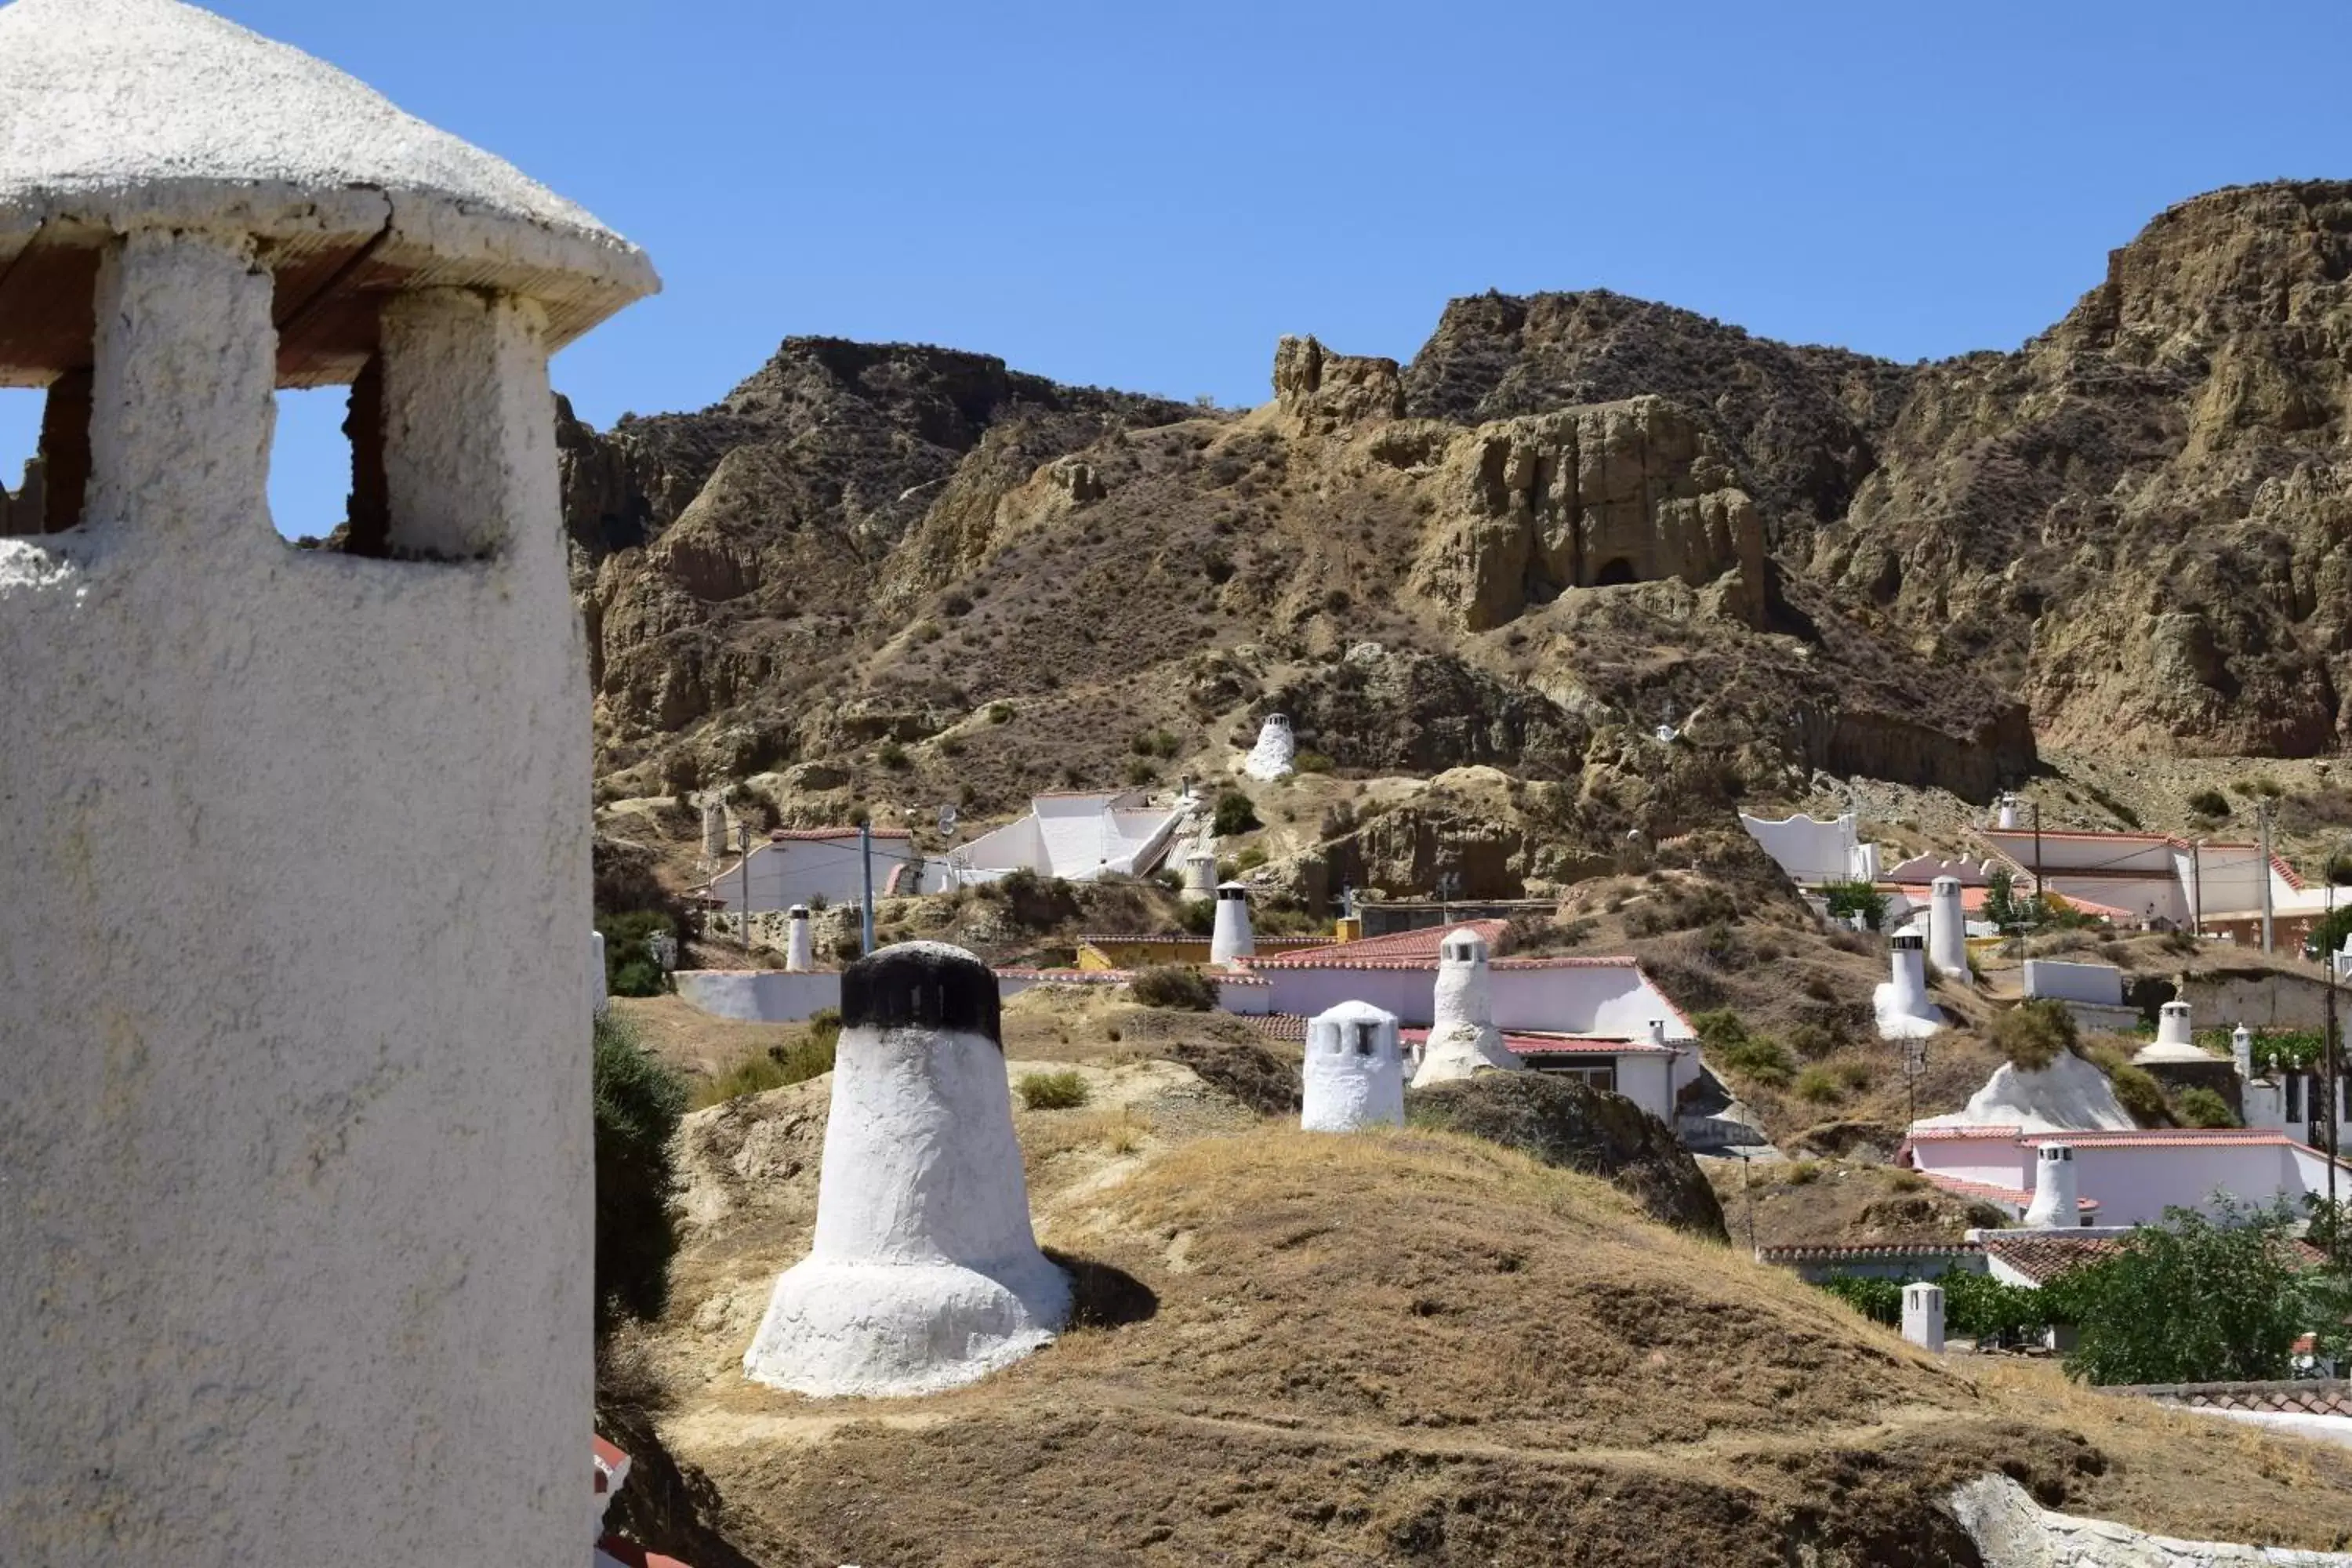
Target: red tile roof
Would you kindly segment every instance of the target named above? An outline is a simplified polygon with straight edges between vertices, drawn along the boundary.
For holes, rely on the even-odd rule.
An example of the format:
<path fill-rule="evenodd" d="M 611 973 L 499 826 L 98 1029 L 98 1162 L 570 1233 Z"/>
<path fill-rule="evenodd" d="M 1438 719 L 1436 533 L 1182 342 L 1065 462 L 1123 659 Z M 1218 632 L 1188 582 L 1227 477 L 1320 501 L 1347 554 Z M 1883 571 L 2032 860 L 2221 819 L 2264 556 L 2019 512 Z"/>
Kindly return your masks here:
<path fill-rule="evenodd" d="M 1081 934 L 1074 939 L 1080 944 L 1177 944 L 1206 946 L 1212 942 L 1211 936 L 1179 933 L 1154 933 L 1150 934 Z M 1301 951 L 1332 946 L 1330 939 L 1325 936 L 1285 937 L 1254 936 L 1257 948 Z"/>
<path fill-rule="evenodd" d="M 1502 939 L 1509 922 L 1500 920 L 1483 920 L 1453 926 L 1433 926 L 1344 943 L 1331 943 L 1255 961 L 1261 967 L 1380 967 L 1401 968 L 1433 967 L 1438 963 L 1440 944 L 1456 930 L 1468 929 L 1486 942 L 1491 954 Z"/>
<path fill-rule="evenodd" d="M 1118 984 L 1128 983 L 1131 977 L 1130 972 L 1120 970 L 1084 970 L 1070 968 L 997 967 L 992 972 L 1000 978 L 1031 979 L 1052 984 Z"/>
<path fill-rule="evenodd" d="M 2030 1191 L 1966 1179 L 1927 1169 L 1918 1169 L 1914 1173 L 1939 1188 L 1963 1197 L 1990 1199 L 2007 1203 L 2021 1209 L 2031 1206 L 2033 1195 Z M 2095 1198 L 2078 1197 L 2078 1209 L 2084 1212 L 2095 1211 L 2100 1205 Z"/>
<path fill-rule="evenodd" d="M 1537 1032 L 1504 1032 L 1503 1044 L 1516 1056 L 1588 1055 L 1622 1056 L 1629 1055 L 1673 1055 L 1675 1048 L 1652 1046 L 1646 1039 L 1636 1041 L 1621 1037 L 1560 1035 Z M 1401 1028 L 1401 1037 L 1408 1044 L 1424 1043 L 1430 1031 L 1425 1027 Z"/>
<path fill-rule="evenodd" d="M 2100 1392 L 2138 1395 L 2189 1408 L 2245 1411 L 2275 1414 L 2307 1415 L 2352 1418 L 2352 1383 L 2337 1380 L 2110 1386 Z"/>
<path fill-rule="evenodd" d="M 1269 1039 L 1279 1041 L 1302 1042 L 1307 1038 L 1307 1019 L 1304 1016 L 1286 1014 L 1266 1014 L 1263 1015 L 1241 1015 L 1245 1022 Z"/>
<path fill-rule="evenodd" d="M 1911 1128 L 1908 1138 L 1911 1142 L 1941 1141 L 2016 1139 L 2025 1131 L 2021 1124 L 1960 1124 Z"/>
<path fill-rule="evenodd" d="M 2018 1142 L 2029 1147 L 2058 1142 L 2079 1148 L 2124 1148 L 2219 1146 L 2287 1146 L 2292 1142 L 2282 1130 L 2271 1129 L 2165 1129 L 2125 1131 L 2064 1131 L 2021 1134 Z"/>
<path fill-rule="evenodd" d="M 2071 1270 L 2111 1257 L 2122 1249 L 2121 1239 L 2098 1237 L 2071 1237 L 2063 1230 L 2036 1231 L 2008 1235 L 1987 1235 L 1982 1245 L 1987 1255 L 2022 1275 L 2037 1286 Z"/>

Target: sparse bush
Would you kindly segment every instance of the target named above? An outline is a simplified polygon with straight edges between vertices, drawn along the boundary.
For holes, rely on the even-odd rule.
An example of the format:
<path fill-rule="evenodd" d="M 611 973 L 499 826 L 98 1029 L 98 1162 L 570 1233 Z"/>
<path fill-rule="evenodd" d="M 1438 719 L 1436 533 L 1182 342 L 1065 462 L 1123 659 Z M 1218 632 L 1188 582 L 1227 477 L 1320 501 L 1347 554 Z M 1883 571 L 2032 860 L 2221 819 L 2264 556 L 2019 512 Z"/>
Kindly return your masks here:
<path fill-rule="evenodd" d="M 908 755 L 904 746 L 895 741 L 885 741 L 877 748 L 876 758 L 880 765 L 894 770 L 905 770 L 908 765 Z"/>
<path fill-rule="evenodd" d="M 1210 900 L 1188 900 L 1180 905 L 1177 916 L 1177 923 L 1181 931 L 1193 936 L 1208 936 L 1213 934 L 1214 916 L 1214 901 Z"/>
<path fill-rule="evenodd" d="M 1052 1072 L 1025 1074 L 1017 1081 L 1016 1089 L 1024 1106 L 1031 1110 L 1066 1110 L 1084 1106 L 1090 1097 L 1085 1079 L 1074 1069 L 1063 1069 Z"/>
<path fill-rule="evenodd" d="M 2077 1029 L 2071 1012 L 2059 1001 L 2043 998 L 2025 1002 L 1996 1017 L 1990 1034 L 1990 1043 L 2014 1065 L 2024 1070 L 2043 1070 L 2077 1044 Z"/>
<path fill-rule="evenodd" d="M 2232 786 L 2238 793 L 2250 798 L 2262 797 L 2275 799 L 2283 796 L 2285 792 L 2278 780 L 2265 773 L 2237 781 Z"/>
<path fill-rule="evenodd" d="M 1015 715 L 1015 710 L 1011 703 L 1001 701 L 990 703 L 986 710 L 987 716 L 992 724 L 1001 725 L 1011 721 Z"/>
<path fill-rule="evenodd" d="M 1869 1062 L 1861 1060 L 1849 1060 L 1837 1065 L 1834 1070 L 1841 1085 L 1848 1090 L 1858 1091 L 1867 1088 L 1874 1078 L 1874 1070 Z"/>
<path fill-rule="evenodd" d="M 1150 1007 L 1204 1012 L 1215 1010 L 1220 997 L 1216 982 L 1203 971 L 1184 965 L 1159 965 L 1141 970 L 1133 976 L 1129 986 L 1137 1003 Z"/>
<path fill-rule="evenodd" d="M 2169 1112 L 2164 1094 L 2157 1080 L 2143 1068 L 2126 1062 L 2111 1072 L 2111 1083 L 2119 1103 L 2142 1126 L 2161 1126 L 2169 1120 Z"/>
<path fill-rule="evenodd" d="M 2196 1086 L 2183 1090 L 2173 1102 L 2173 1114 L 2182 1125 L 2193 1128 L 2228 1128 L 2239 1126 L 2239 1121 L 2221 1095 L 2210 1088 Z"/>
<path fill-rule="evenodd" d="M 1787 1044 L 1801 1058 L 1811 1060 L 1830 1055 L 1837 1049 L 1840 1042 L 1830 1031 L 1816 1024 L 1808 1022 L 1796 1025 L 1788 1032 Z"/>
<path fill-rule="evenodd" d="M 2191 793 L 2187 798 L 2187 805 L 2191 812 L 2209 817 L 2218 818 L 2226 817 L 2231 813 L 2229 800 L 2218 790 L 2206 788 Z"/>
<path fill-rule="evenodd" d="M 675 931 L 669 916 L 655 910 L 641 910 L 595 917 L 595 927 L 605 938 L 604 958 L 607 993 L 614 996 L 642 997 L 662 994 L 669 988 L 667 978 L 652 950 L 652 938 Z"/>
<path fill-rule="evenodd" d="M 1717 1009 L 1699 1014 L 1692 1020 L 1706 1051 L 1730 1071 L 1769 1088 L 1786 1086 L 1795 1073 L 1795 1065 L 1785 1047 L 1770 1037 L 1750 1034 L 1737 1015 L 1728 1009 Z"/>
<path fill-rule="evenodd" d="M 1294 766 L 1297 773 L 1320 774 L 1332 773 L 1335 765 L 1331 758 L 1319 751 L 1301 750 L 1294 757 Z"/>
<path fill-rule="evenodd" d="M 1238 870 L 1246 871 L 1259 868 L 1267 863 L 1268 856 L 1262 847 L 1253 846 L 1241 851 L 1234 862 Z"/>
<path fill-rule="evenodd" d="M 1258 829 L 1262 824 L 1249 797 L 1239 790 L 1227 790 L 1219 796 L 1213 817 L 1212 831 L 1219 837 L 1234 837 Z"/>
<path fill-rule="evenodd" d="M 966 750 L 966 743 L 961 737 L 950 734 L 943 737 L 938 743 L 938 749 L 943 756 L 950 758 L 961 757 Z"/>
<path fill-rule="evenodd" d="M 667 1066 L 644 1049 L 632 1025 L 609 1012 L 594 1019 L 592 1046 L 595 1224 L 593 1269 L 598 1332 L 623 1316 L 657 1317 L 667 1301 L 667 1268 L 677 1245 L 667 1205 L 673 1173 L 669 1146 L 688 1100 L 685 1084 Z"/>
<path fill-rule="evenodd" d="M 1912 1194 L 1925 1191 L 1928 1185 L 1926 1180 L 1914 1173 L 1906 1171 L 1897 1171 L 1891 1177 L 1888 1184 L 1891 1190 L 1902 1194 Z"/>
<path fill-rule="evenodd" d="M 1141 787 L 1155 784 L 1159 777 L 1158 770 L 1151 762 L 1139 757 L 1130 760 L 1125 770 L 1125 781 L 1129 786 Z"/>
<path fill-rule="evenodd" d="M 1841 1098 L 1841 1089 L 1836 1076 L 1824 1067 L 1817 1065 L 1805 1068 L 1794 1078 L 1793 1091 L 1797 1097 L 1811 1103 L 1822 1104 L 1832 1103 Z"/>
<path fill-rule="evenodd" d="M 1790 1164 L 1786 1174 L 1786 1180 L 1789 1185 L 1804 1185 L 1812 1184 L 1819 1179 L 1821 1173 L 1818 1163 L 1811 1161 L 1797 1161 Z"/>

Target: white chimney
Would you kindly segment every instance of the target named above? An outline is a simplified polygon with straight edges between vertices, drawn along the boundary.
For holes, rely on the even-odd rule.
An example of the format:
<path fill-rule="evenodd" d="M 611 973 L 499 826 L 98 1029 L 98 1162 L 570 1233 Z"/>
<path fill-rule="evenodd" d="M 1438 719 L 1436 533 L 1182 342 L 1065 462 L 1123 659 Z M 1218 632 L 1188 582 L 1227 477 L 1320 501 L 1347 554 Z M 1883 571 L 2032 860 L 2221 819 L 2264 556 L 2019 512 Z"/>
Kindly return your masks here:
<path fill-rule="evenodd" d="M 604 935 L 592 929 L 592 944 L 589 956 L 588 977 L 592 1017 L 603 1016 L 609 1008 L 609 998 Z"/>
<path fill-rule="evenodd" d="M 1900 933 L 1890 938 L 1892 1011 L 1905 1016 L 1932 1020 L 1940 1018 L 1928 995 L 1926 973 L 1926 939 L 1916 933 Z"/>
<path fill-rule="evenodd" d="M 1236 881 L 1223 883 L 1216 889 L 1216 901 L 1210 957 L 1212 965 L 1233 967 L 1235 960 L 1252 956 L 1255 952 L 1247 903 L 1248 890 L 1244 884 Z"/>
<path fill-rule="evenodd" d="M 1363 1002 L 1340 1003 L 1309 1021 L 1302 1074 L 1304 1093 L 1301 1124 L 1302 1130 L 1339 1132 L 1374 1126 L 1404 1124 L 1404 1076 L 1397 1016 Z"/>
<path fill-rule="evenodd" d="M 2017 798 L 2012 795 L 2006 794 L 2000 797 L 1997 820 L 1999 828 L 2005 830 L 2017 829 L 2019 817 Z"/>
<path fill-rule="evenodd" d="M 2072 1146 L 2063 1143 L 2043 1143 L 2037 1149 L 2035 1194 L 2024 1217 L 2024 1225 L 2031 1228 L 2071 1228 L 2079 1226 L 2078 1181 Z"/>
<path fill-rule="evenodd" d="M 969 952 L 937 942 L 898 944 L 850 963 L 841 978 L 842 1026 L 824 1142 L 814 1231 L 809 1256 L 780 1275 L 743 1367 L 751 1380 L 816 1396 L 909 1396 L 967 1384 L 1049 1342 L 1070 1315 L 1071 1282 L 1034 1243 L 1021 1153 L 1013 1127 L 995 975 Z"/>
<path fill-rule="evenodd" d="M 2254 1078 L 2253 1049 L 2253 1034 L 2248 1026 L 2242 1023 L 2233 1029 L 2231 1038 L 2231 1053 L 2236 1072 L 2242 1083 L 2252 1081 Z"/>
<path fill-rule="evenodd" d="M 1653 1047 L 1664 1048 L 1669 1046 L 1665 1021 L 1662 1019 L 1650 1019 L 1647 1026 L 1649 1042 Z"/>
<path fill-rule="evenodd" d="M 1942 1287 L 1921 1280 L 1905 1285 L 1902 1295 L 1902 1337 L 1907 1342 L 1933 1354 L 1941 1354 L 1945 1348 L 1945 1303 Z"/>
<path fill-rule="evenodd" d="M 1207 901 L 1215 898 L 1215 855 L 1206 847 L 1195 847 L 1183 857 L 1183 898 L 1188 901 Z"/>
<path fill-rule="evenodd" d="M 1433 1005 L 1433 1021 L 1412 1083 L 1417 1087 L 1469 1077 L 1482 1069 L 1517 1070 L 1519 1065 L 1493 1022 L 1488 948 L 1475 931 L 1464 927 L 1443 939 Z"/>
<path fill-rule="evenodd" d="M 2194 1047 L 2189 1005 L 2187 1002 L 2175 1000 L 2160 1005 L 2157 1044 L 2161 1047 Z"/>
<path fill-rule="evenodd" d="M 1969 966 L 1961 886 L 1957 877 L 1937 877 L 1932 881 L 1928 924 L 1928 960 L 1938 972 L 1966 983 L 1971 978 Z"/>
<path fill-rule="evenodd" d="M 788 940 L 785 968 L 787 972 L 806 973 L 813 969 L 813 937 L 810 912 L 806 906 L 794 904 L 789 911 Z"/>

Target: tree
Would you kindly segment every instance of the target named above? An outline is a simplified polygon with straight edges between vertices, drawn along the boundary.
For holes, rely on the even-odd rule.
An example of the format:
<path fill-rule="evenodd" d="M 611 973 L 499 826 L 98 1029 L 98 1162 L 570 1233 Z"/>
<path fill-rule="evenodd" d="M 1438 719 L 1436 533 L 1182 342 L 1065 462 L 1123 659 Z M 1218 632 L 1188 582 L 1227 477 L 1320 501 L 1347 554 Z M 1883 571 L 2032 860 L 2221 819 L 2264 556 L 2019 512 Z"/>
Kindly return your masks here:
<path fill-rule="evenodd" d="M 1211 828 L 1218 837 L 1235 837 L 1256 829 L 1262 826 L 1249 797 L 1238 790 L 1227 790 L 1218 797 Z"/>
<path fill-rule="evenodd" d="M 1869 882 L 1856 880 L 1824 884 L 1821 889 L 1830 916 L 1842 919 L 1858 913 L 1863 915 L 1869 929 L 1874 931 L 1883 929 L 1887 900 L 1885 895 Z"/>
<path fill-rule="evenodd" d="M 2004 931 L 2018 929 L 2032 923 L 2030 903 L 2018 900 L 2015 896 L 2013 875 L 2006 866 L 1996 866 L 1988 873 L 1988 889 L 1982 910 L 1984 919 Z"/>
<path fill-rule="evenodd" d="M 2280 1379 L 2292 1373 L 2294 1342 L 2317 1325 L 2322 1281 L 2306 1271 L 2292 1243 L 2293 1215 L 2283 1201 L 2269 1207 L 2245 1207 L 2221 1198 L 2218 1219 L 2180 1208 L 2168 1209 L 2162 1225 L 2141 1227 L 2116 1256 L 2062 1276 L 2043 1287 L 2059 1321 L 2074 1323 L 2079 1340 L 2065 1363 L 2069 1373 L 2098 1385 Z"/>
<path fill-rule="evenodd" d="M 2063 1003 L 2047 997 L 2025 1001 L 1996 1017 L 1990 1034 L 1990 1043 L 2021 1070 L 2040 1070 L 2049 1067 L 2062 1056 L 2074 1049 L 2077 1042 L 2077 1028 L 2072 1015 Z"/>
<path fill-rule="evenodd" d="M 667 1206 L 673 1172 L 670 1144 L 688 1101 L 686 1085 L 667 1067 L 643 1048 L 633 1025 L 610 1012 L 594 1019 L 592 1057 L 595 1226 L 593 1264 L 596 1328 L 600 1334 L 621 1316 L 651 1317 L 659 1313 L 667 1300 L 667 1272 L 677 1242 Z"/>
<path fill-rule="evenodd" d="M 2338 896 L 2338 908 L 2314 926 L 2305 943 L 2305 955 L 2315 961 L 2325 962 L 2328 954 L 2340 951 L 2347 934 L 2352 934 L 2352 900 Z"/>

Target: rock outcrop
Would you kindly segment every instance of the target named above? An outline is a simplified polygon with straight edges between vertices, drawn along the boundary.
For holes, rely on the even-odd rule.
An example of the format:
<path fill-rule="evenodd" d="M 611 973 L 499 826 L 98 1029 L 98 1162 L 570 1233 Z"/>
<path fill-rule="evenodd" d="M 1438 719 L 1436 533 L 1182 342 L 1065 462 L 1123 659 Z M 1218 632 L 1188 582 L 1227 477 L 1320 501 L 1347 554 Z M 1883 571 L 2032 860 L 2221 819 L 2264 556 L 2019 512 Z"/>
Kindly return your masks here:
<path fill-rule="evenodd" d="M 1319 434 L 1354 425 L 1399 418 L 1405 410 L 1399 364 L 1391 359 L 1333 353 L 1312 337 L 1284 336 L 1277 344 L 1272 380 L 1278 411 L 1304 433 Z"/>
<path fill-rule="evenodd" d="M 1622 1097 L 1588 1088 L 1579 1080 L 1525 1071 L 1478 1075 L 1408 1091 L 1408 1121 L 1414 1125 L 1438 1127 L 1513 1147 L 1543 1163 L 1602 1178 L 1634 1198 L 1653 1219 L 1715 1240 L 1728 1240 L 1719 1202 L 1691 1154 L 1679 1144 L 1669 1129 Z"/>

